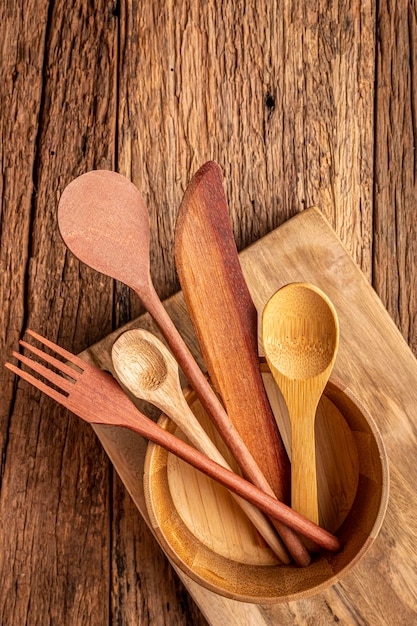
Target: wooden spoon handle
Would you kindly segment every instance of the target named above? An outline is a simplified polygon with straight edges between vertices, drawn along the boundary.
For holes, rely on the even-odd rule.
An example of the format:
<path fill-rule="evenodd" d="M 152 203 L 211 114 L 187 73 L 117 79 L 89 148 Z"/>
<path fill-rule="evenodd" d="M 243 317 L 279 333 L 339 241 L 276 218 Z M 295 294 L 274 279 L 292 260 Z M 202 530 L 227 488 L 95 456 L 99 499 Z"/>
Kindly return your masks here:
<path fill-rule="evenodd" d="M 186 378 L 194 390 L 203 407 L 216 426 L 224 441 L 242 470 L 252 482 L 256 483 L 262 488 L 267 482 L 259 468 L 236 429 L 230 421 L 227 414 L 218 398 L 211 387 L 206 377 L 198 365 L 168 314 L 151 284 L 149 284 L 149 295 L 145 296 L 142 290 L 140 296 L 145 306 L 157 324 L 173 353 Z"/>

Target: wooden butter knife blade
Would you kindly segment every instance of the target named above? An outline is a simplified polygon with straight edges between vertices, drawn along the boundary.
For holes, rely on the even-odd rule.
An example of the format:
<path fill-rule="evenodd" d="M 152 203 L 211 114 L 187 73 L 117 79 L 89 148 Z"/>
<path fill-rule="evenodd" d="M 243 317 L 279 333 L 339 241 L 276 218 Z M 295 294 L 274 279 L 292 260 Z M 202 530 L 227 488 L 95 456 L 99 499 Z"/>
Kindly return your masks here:
<path fill-rule="evenodd" d="M 261 469 L 275 494 L 281 501 L 288 502 L 290 497 L 290 464 L 265 391 L 259 365 L 257 335 L 257 313 L 242 272 L 229 215 L 220 166 L 213 162 L 208 162 L 199 169 L 189 184 L 180 207 L 175 230 L 175 262 L 184 297 L 210 378 L 222 399 L 229 417 Z M 296 561 L 309 558 L 294 537 L 290 537 L 289 542 L 294 541 L 302 556 L 296 556 L 279 528 L 279 532 Z"/>

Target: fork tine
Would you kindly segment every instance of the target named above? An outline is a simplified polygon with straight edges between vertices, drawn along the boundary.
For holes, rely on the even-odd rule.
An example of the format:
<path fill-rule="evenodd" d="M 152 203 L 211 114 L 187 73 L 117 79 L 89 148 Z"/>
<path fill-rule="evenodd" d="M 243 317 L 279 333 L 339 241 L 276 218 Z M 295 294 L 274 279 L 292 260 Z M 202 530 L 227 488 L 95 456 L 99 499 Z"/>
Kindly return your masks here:
<path fill-rule="evenodd" d="M 79 377 L 80 373 L 61 361 L 52 356 L 45 353 L 45 352 L 21 339 L 18 343 L 25 348 L 44 360 L 69 377 L 75 380 Z"/>
<path fill-rule="evenodd" d="M 71 362 L 83 370 L 87 367 L 86 362 L 77 356 L 68 351 L 30 329 L 27 328 L 25 332 L 36 339 L 41 343 L 49 348 L 70 362 Z"/>
<path fill-rule="evenodd" d="M 22 370 L 16 366 L 10 363 L 6 362 L 4 367 L 6 367 L 18 376 L 31 384 L 60 404 L 68 408 L 67 397 L 58 391 L 41 381 L 36 378 L 32 375 L 27 372 Z"/>
<path fill-rule="evenodd" d="M 70 394 L 74 387 L 74 383 L 69 381 L 56 373 L 50 369 L 44 366 L 38 362 L 23 355 L 14 351 L 12 351 L 13 356 L 39 374 L 56 386 L 60 389 Z M 48 361 L 49 355 L 43 355 L 46 361 Z"/>

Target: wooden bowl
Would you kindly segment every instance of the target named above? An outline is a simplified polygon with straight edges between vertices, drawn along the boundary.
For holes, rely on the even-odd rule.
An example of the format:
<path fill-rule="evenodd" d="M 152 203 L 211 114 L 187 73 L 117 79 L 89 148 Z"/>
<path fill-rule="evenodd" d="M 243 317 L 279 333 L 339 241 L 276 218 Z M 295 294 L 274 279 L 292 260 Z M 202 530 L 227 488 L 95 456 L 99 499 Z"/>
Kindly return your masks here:
<path fill-rule="evenodd" d="M 388 464 L 382 440 L 374 421 L 353 394 L 338 381 L 330 380 L 317 410 L 316 437 L 320 524 L 338 536 L 343 542 L 344 548 L 339 554 L 317 553 L 307 568 L 281 565 L 226 490 L 157 445 L 149 444 L 145 464 L 144 489 L 148 513 L 157 538 L 171 561 L 191 578 L 215 593 L 238 600 L 257 603 L 275 603 L 300 599 L 319 592 L 334 584 L 362 558 L 378 534 L 384 517 L 388 500 Z M 264 372 L 264 381 L 285 445 L 289 451 L 289 424 L 285 406 L 269 372 Z M 193 393 L 188 391 L 187 398 L 194 412 L 230 463 L 236 467 Z M 173 422 L 163 415 L 158 422 L 162 427 L 184 438 Z"/>

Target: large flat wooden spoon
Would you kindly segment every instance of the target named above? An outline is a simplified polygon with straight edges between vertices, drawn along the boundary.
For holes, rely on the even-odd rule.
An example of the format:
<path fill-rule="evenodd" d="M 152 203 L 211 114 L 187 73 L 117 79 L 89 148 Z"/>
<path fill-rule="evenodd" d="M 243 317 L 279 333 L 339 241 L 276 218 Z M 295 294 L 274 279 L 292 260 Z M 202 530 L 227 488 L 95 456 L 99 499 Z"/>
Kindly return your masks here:
<path fill-rule="evenodd" d="M 259 366 L 257 335 L 257 313 L 246 284 L 240 265 L 224 191 L 221 170 L 215 162 L 208 162 L 199 169 L 188 186 L 178 214 L 175 235 L 175 260 L 181 286 L 205 362 L 212 381 L 223 400 L 227 413 L 261 469 L 274 493 L 282 501 L 289 501 L 290 475 L 290 465 L 264 387 Z M 307 553 L 303 551 L 295 536 L 291 536 L 282 527 L 278 530 L 295 559 L 309 560 Z"/>

